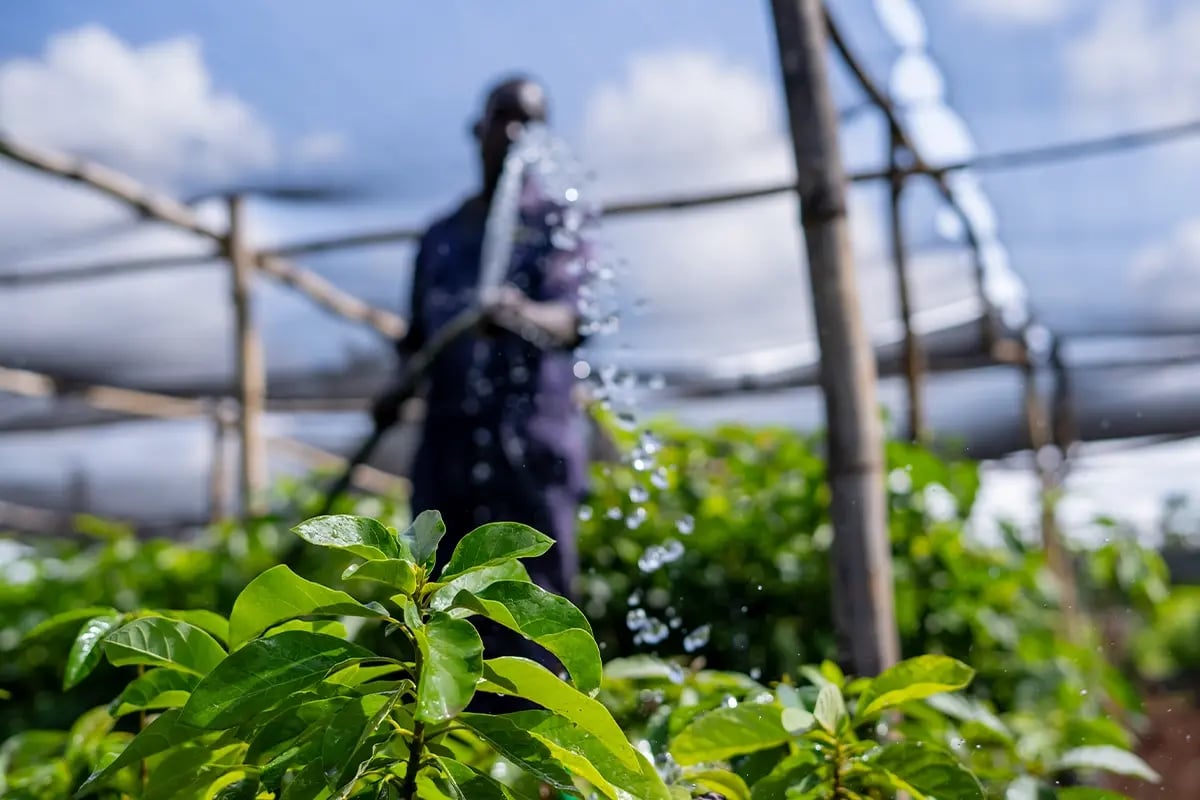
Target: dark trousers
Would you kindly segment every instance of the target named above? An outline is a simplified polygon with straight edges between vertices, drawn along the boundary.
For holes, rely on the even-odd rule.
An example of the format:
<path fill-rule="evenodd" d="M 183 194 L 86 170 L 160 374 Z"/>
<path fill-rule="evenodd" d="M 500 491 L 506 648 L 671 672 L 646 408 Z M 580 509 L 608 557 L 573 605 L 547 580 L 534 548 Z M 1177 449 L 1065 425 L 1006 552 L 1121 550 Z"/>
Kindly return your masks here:
<path fill-rule="evenodd" d="M 432 441 L 425 454 L 419 453 L 413 476 L 412 512 L 414 516 L 426 510 L 438 510 L 445 522 L 446 534 L 439 546 L 438 564 L 445 565 L 461 539 L 481 525 L 493 522 L 515 522 L 527 525 L 555 540 L 555 544 L 544 556 L 522 560 L 532 581 L 547 591 L 574 599 L 578 565 L 575 531 L 578 500 L 567 487 L 541 481 L 532 471 L 518 470 L 505 463 L 489 465 L 493 471 L 489 481 L 475 481 L 468 470 L 445 470 L 446 466 L 463 464 L 463 450 L 446 452 L 442 443 L 434 453 Z M 559 662 L 544 649 L 505 627 L 479 617 L 473 617 L 484 644 L 484 657 L 517 656 L 534 660 L 557 674 L 562 671 Z M 468 710 L 489 713 L 501 713 L 529 708 L 528 704 L 494 695 L 479 694 Z"/>

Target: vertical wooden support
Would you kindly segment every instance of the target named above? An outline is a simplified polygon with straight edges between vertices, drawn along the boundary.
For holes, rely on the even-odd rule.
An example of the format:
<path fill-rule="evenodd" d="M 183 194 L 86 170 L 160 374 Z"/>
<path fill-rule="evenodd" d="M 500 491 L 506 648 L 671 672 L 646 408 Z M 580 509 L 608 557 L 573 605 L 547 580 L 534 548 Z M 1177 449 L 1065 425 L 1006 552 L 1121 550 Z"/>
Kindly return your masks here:
<path fill-rule="evenodd" d="M 1057 503 L 1061 488 L 1062 462 L 1066 454 L 1059 451 L 1052 440 L 1051 420 L 1039 392 L 1036 370 L 1027 356 L 1022 365 L 1027 425 L 1039 484 L 1040 506 L 1040 532 L 1048 566 L 1058 580 L 1064 617 L 1064 632 L 1071 638 L 1077 629 L 1076 623 L 1081 613 L 1076 576 L 1057 523 Z"/>
<path fill-rule="evenodd" d="M 862 318 L 852 258 L 846 208 L 846 180 L 838 142 L 837 118 L 827 78 L 825 18 L 820 0 L 771 0 L 797 170 L 799 194 L 821 360 L 821 375 L 828 431 L 828 477 L 831 487 L 831 515 L 835 532 L 832 553 L 835 626 L 845 663 L 859 675 L 873 676 L 896 662 L 899 648 L 895 616 L 883 464 L 883 432 L 876 385 L 876 365 Z"/>
<path fill-rule="evenodd" d="M 214 523 L 227 519 L 230 513 L 228 491 L 229 487 L 227 441 L 229 430 L 232 426 L 233 416 L 224 402 L 218 401 L 212 410 L 213 440 L 211 469 L 209 483 L 209 520 Z"/>
<path fill-rule="evenodd" d="M 266 383 L 261 340 L 255 327 L 252 304 L 253 279 L 255 270 L 253 255 L 249 250 L 245 239 L 244 200 L 235 194 L 228 199 L 229 229 L 227 243 L 228 257 L 232 267 L 232 296 L 235 326 L 235 359 L 240 408 L 239 421 L 240 454 L 239 463 L 239 484 L 242 515 L 254 516 L 265 512 L 263 504 L 267 478 L 266 456 L 261 424 L 265 403 Z"/>
<path fill-rule="evenodd" d="M 903 360 L 907 386 L 908 434 L 910 441 L 924 444 L 927 440 L 923 384 L 924 361 L 920 343 L 914 328 L 908 264 L 903 225 L 902 201 L 905 184 L 905 173 L 901 168 L 900 157 L 904 150 L 894 131 L 891 136 L 889 161 L 891 166 L 890 185 L 890 220 L 893 258 L 896 271 L 899 301 L 904 334 L 904 355 Z"/>

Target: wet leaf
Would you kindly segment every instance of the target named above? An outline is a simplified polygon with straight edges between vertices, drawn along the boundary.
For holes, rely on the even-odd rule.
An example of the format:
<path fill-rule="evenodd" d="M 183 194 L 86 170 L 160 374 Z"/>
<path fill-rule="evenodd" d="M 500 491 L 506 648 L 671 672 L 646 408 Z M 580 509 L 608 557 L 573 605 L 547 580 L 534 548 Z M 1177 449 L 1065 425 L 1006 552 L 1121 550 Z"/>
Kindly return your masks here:
<path fill-rule="evenodd" d="M 784 744 L 792 737 L 783 727 L 781 710 L 776 705 L 744 703 L 731 708 L 721 707 L 700 716 L 677 734 L 670 744 L 670 751 L 679 763 L 685 765 L 720 761 Z"/>
<path fill-rule="evenodd" d="M 232 648 L 237 648 L 274 625 L 301 617 L 314 616 L 354 616 L 379 619 L 379 611 L 363 605 L 348 594 L 302 578 L 285 565 L 279 565 L 260 574 L 241 592 L 235 602 L 230 618 L 230 636 Z"/>
<path fill-rule="evenodd" d="M 205 675 L 223 660 L 226 654 L 223 648 L 207 633 L 187 623 L 159 617 L 146 617 L 128 623 L 109 635 L 103 643 L 104 652 L 110 662 L 117 666 L 144 665 L 176 669 L 199 676 Z"/>
<path fill-rule="evenodd" d="M 69 653 L 64 678 L 64 690 L 70 690 L 91 673 L 99 662 L 102 652 L 100 645 L 105 637 L 120 625 L 122 617 L 115 614 L 106 614 L 91 619 L 82 626 Z"/>
<path fill-rule="evenodd" d="M 460 713 L 470 702 L 483 669 L 483 645 L 478 632 L 469 621 L 454 618 L 436 611 L 425 626 L 412 630 L 421 653 L 422 667 L 417 689 L 416 719 L 427 722 L 442 722 Z"/>
<path fill-rule="evenodd" d="M 903 661 L 888 669 L 872 680 L 859 698 L 857 715 L 860 719 L 869 717 L 881 711 L 914 700 L 924 699 L 941 693 L 957 691 L 967 686 L 974 677 L 974 670 L 961 662 L 945 656 L 925 655 Z"/>
<path fill-rule="evenodd" d="M 551 538 L 527 526 L 509 522 L 500 522 L 481 526 L 464 537 L 456 547 L 450 560 L 440 575 L 440 580 L 445 581 L 468 570 L 492 566 L 509 559 L 535 557 L 546 553 L 554 543 Z"/>

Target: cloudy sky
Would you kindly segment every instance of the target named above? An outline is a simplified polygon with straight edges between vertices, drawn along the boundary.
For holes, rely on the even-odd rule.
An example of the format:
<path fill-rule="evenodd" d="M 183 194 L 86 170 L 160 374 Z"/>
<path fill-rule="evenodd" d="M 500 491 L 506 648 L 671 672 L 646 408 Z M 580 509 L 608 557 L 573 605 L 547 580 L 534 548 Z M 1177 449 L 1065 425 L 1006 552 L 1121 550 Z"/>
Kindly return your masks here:
<path fill-rule="evenodd" d="M 607 199 L 740 187 L 785 179 L 792 173 L 766 3 L 684 2 L 524 3 L 518 15 L 494 5 L 447 2 L 406 6 L 365 0 L 224 3 L 42 0 L 0 31 L 0 127 L 31 142 L 87 155 L 178 195 L 194 196 L 249 182 L 311 181 L 353 185 L 363 192 L 352 205 L 254 204 L 251 225 L 258 242 L 276 242 L 392 224 L 425 224 L 469 191 L 475 176 L 466 129 L 485 83 L 510 69 L 531 70 L 550 85 L 555 126 L 595 174 L 595 195 Z M 1200 117 L 1200 63 L 1192 54 L 1200 29 L 1200 8 L 1181 0 L 845 0 L 836 11 L 858 52 L 901 102 L 931 161 L 1099 135 Z M 1005 248 L 996 260 L 1020 278 L 1039 317 L 1055 330 L 1077 332 L 1188 325 L 1200 296 L 1200 201 L 1192 187 L 1200 146 L 1191 142 L 1065 165 L 982 175 L 962 185 L 977 201 L 977 215 Z M 703 359 L 795 344 L 811 336 L 811 322 L 794 201 L 783 197 L 733 207 L 612 222 L 603 235 L 637 309 L 628 313 L 617 343 L 645 356 Z M 150 385 L 228 375 L 227 276 L 214 265 L 82 284 L 0 292 L 0 364 L 82 372 Z M 0 165 L 0 272 L 18 272 L 125 256 L 201 252 L 198 242 L 159 228 L 120 229 L 127 213 L 108 201 L 21 169 Z M 12 489 L 60 486 L 71 467 L 87 467 L 103 495 L 145 487 L 147 454 L 171 451 L 172 474 L 194 476 L 152 494 L 195 504 L 209 436 L 201 427 L 121 426 L 106 433 L 2 437 L 0 478 Z M 373 336 L 319 314 L 305 301 L 264 283 L 258 296 L 273 373 L 336 367 L 351 353 L 380 353 Z M 915 184 L 905 213 L 919 308 L 942 309 L 972 297 L 971 267 L 929 187 Z M 852 220 L 865 317 L 878 330 L 896 315 L 879 191 L 859 189 L 852 196 Z M 408 249 L 389 246 L 305 262 L 373 303 L 398 307 L 408 279 Z M 950 425 L 969 409 L 1007 419 L 1015 392 L 1012 380 L 983 378 L 939 386 L 934 409 Z M 870 113 L 848 116 L 843 133 L 844 156 L 850 167 L 878 166 L 884 156 L 884 130 Z M 839 106 L 849 110 L 861 102 L 844 73 L 833 71 Z M 1137 515 L 1150 516 L 1162 482 L 1146 486 Z M 1178 476 L 1179 448 L 1158 455 L 1162 474 Z M 1025 487 L 997 494 L 1000 508 L 1021 503 Z M 1099 478 L 1079 489 L 1093 501 L 1106 495 Z M 223 211 L 210 203 L 199 207 L 215 223 Z"/>

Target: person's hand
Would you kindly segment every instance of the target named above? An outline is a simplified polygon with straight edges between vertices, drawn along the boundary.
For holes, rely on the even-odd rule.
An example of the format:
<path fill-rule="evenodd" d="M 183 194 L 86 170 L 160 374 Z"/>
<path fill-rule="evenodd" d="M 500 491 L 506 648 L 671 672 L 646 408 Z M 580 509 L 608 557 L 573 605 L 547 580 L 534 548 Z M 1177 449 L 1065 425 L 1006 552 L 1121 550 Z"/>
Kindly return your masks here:
<path fill-rule="evenodd" d="M 482 306 L 483 313 L 482 326 L 485 333 L 493 335 L 500 330 L 508 329 L 524 320 L 524 313 L 530 302 L 529 298 L 518 288 L 509 283 L 488 291 L 484 296 Z"/>

